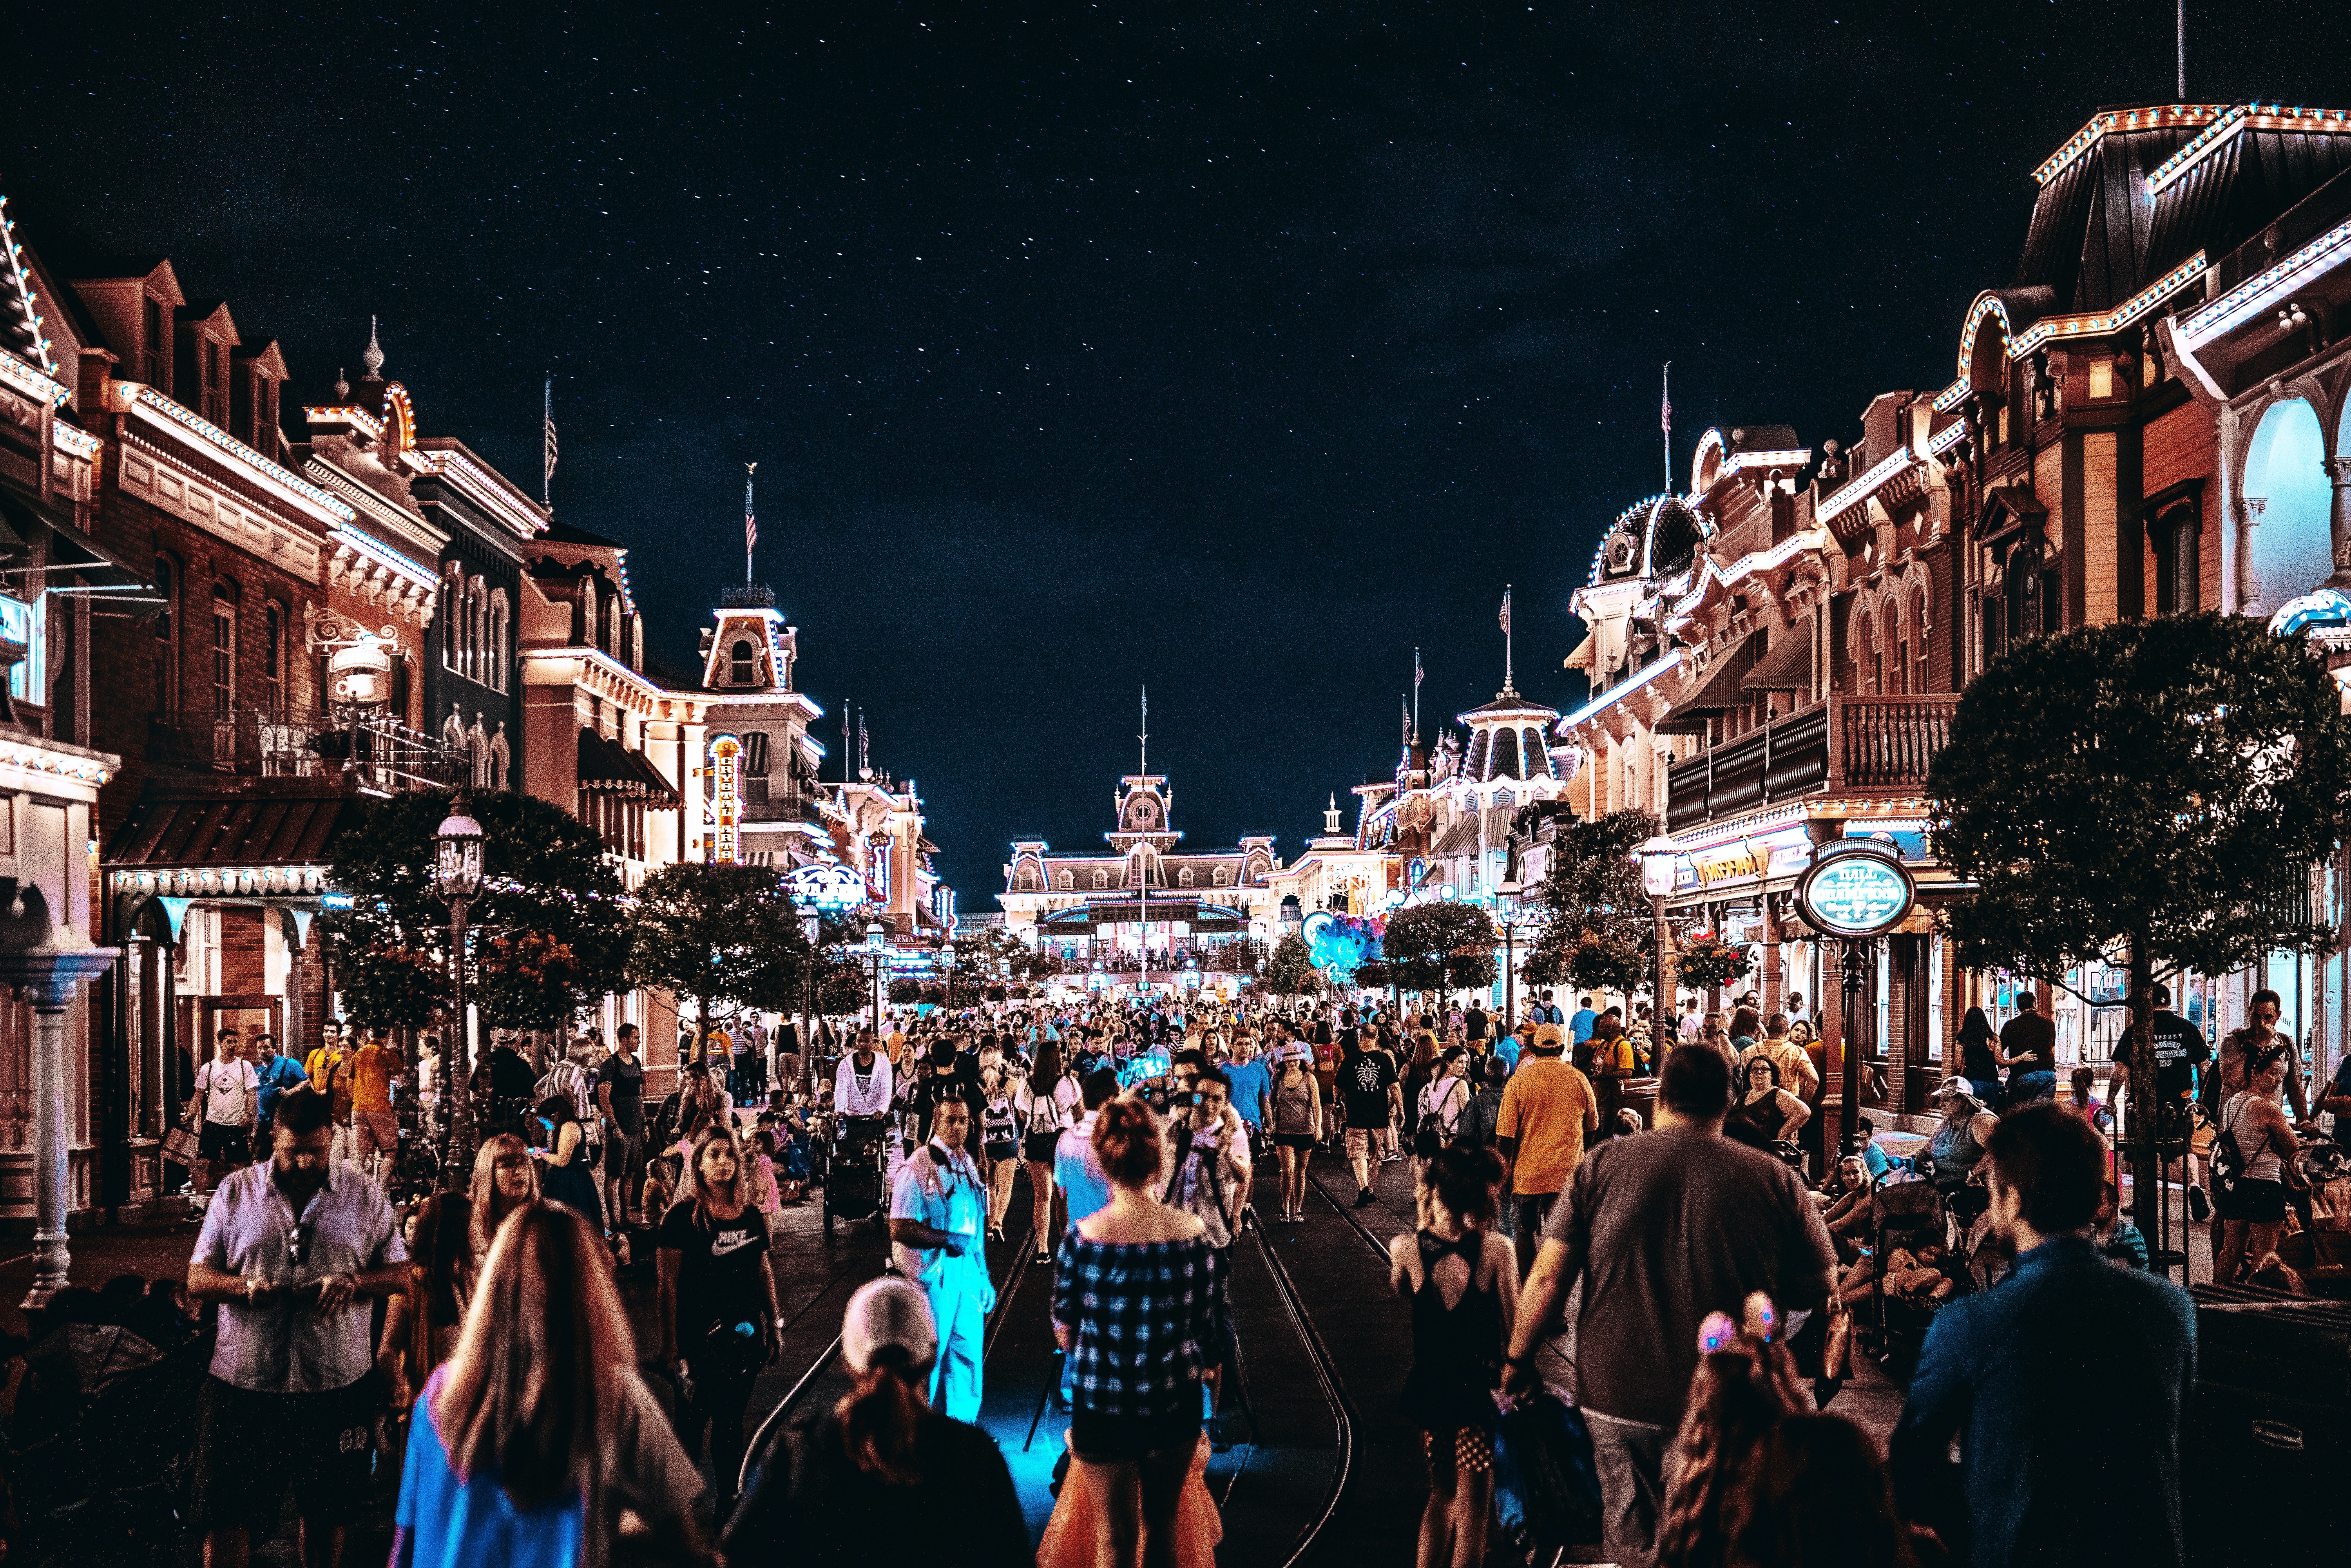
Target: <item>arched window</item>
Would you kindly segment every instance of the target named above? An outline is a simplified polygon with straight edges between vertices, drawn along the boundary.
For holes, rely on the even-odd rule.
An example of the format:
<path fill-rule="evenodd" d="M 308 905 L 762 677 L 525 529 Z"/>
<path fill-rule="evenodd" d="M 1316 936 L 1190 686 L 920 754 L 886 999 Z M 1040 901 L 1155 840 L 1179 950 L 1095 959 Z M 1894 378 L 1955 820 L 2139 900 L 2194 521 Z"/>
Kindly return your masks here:
<path fill-rule="evenodd" d="M 1883 604 L 1877 620 L 1884 628 L 1887 657 L 1885 690 L 1887 695 L 1901 695 L 1907 691 L 1907 681 L 1915 628 L 1903 618 L 1897 600 L 1890 595 Z"/>
<path fill-rule="evenodd" d="M 507 789 L 511 760 L 510 748 L 502 721 L 498 731 L 489 743 L 486 784 L 492 789 Z"/>
<path fill-rule="evenodd" d="M 480 684 L 486 684 L 486 661 L 484 651 L 486 618 L 486 592 L 481 579 L 475 578 L 468 580 L 465 592 L 460 673 L 466 678 Z"/>
<path fill-rule="evenodd" d="M 604 631 L 600 644 L 603 652 L 617 658 L 622 654 L 621 637 L 621 604 L 617 592 L 606 596 L 604 601 Z"/>
<path fill-rule="evenodd" d="M 1016 877 L 1016 890 L 1020 891 L 1036 891 L 1038 887 L 1038 876 L 1034 867 L 1022 867 Z"/>
<path fill-rule="evenodd" d="M 502 693 L 508 688 L 509 639 L 509 609 L 506 591 L 501 587 L 489 594 L 485 653 L 486 664 L 486 683 Z"/>
<path fill-rule="evenodd" d="M 154 582 L 162 605 L 153 623 L 157 662 L 156 700 L 159 709 L 169 710 L 176 707 L 178 667 L 177 646 L 179 578 L 175 560 L 159 555 L 154 565 Z"/>
<path fill-rule="evenodd" d="M 756 648 L 749 640 L 737 640 L 730 649 L 730 678 L 733 684 L 739 686 L 747 686 L 754 684 L 756 677 Z"/>
<path fill-rule="evenodd" d="M 1192 887 L 1195 883 L 1195 874 L 1193 870 L 1187 866 L 1179 871 L 1177 881 L 1177 885 L 1184 887 Z"/>
<path fill-rule="evenodd" d="M 1876 695 L 1883 690 L 1883 657 L 1874 617 L 1865 612 L 1861 620 L 1859 632 L 1855 640 L 1856 684 L 1861 695 Z"/>
<path fill-rule="evenodd" d="M 1057 890 L 1066 892 L 1073 890 L 1074 885 L 1072 874 L 1069 870 L 1063 870 L 1057 874 Z"/>
<path fill-rule="evenodd" d="M 1912 592 L 1909 622 L 1912 675 L 1908 690 L 1915 695 L 1923 695 L 1930 689 L 1928 652 L 1930 632 L 1926 590 L 1920 587 Z"/>
<path fill-rule="evenodd" d="M 1092 887 L 1096 890 L 1105 890 L 1108 885 L 1108 874 L 1106 871 L 1098 869 L 1092 873 Z"/>
<path fill-rule="evenodd" d="M 2318 414 L 2308 401 L 2292 397 L 2267 407 L 2247 448 L 2241 490 L 2251 527 L 2254 581 L 2241 586 L 2240 610 L 2268 614 L 2326 580 L 2333 570 L 2330 521 L 2334 493 L 2325 465 L 2325 445 Z"/>
<path fill-rule="evenodd" d="M 465 579 L 462 568 L 453 565 L 447 569 L 442 620 L 442 647 L 444 667 L 453 671 L 463 672 L 463 621 L 465 592 Z"/>
<path fill-rule="evenodd" d="M 478 788 L 486 786 L 489 759 L 489 749 L 487 738 L 478 720 L 467 734 L 465 750 L 469 760 L 471 776 L 475 786 Z"/>
<path fill-rule="evenodd" d="M 1230 876 L 1229 868 L 1219 866 L 1212 870 L 1212 886 L 1222 887 L 1229 885 Z"/>
<path fill-rule="evenodd" d="M 235 708 L 236 695 L 236 629 L 237 609 L 233 591 L 225 584 L 214 588 L 210 633 L 209 669 L 213 710 L 216 716 L 227 715 Z"/>

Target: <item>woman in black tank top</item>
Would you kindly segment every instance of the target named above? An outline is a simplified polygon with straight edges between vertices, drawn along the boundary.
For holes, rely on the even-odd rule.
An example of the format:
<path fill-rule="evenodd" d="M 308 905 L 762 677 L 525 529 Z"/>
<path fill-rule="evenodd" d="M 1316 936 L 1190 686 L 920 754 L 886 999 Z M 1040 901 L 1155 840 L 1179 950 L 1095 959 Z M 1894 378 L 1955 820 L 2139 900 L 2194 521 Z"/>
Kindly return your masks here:
<path fill-rule="evenodd" d="M 1493 1233 L 1497 1191 L 1505 1173 L 1500 1160 L 1491 1148 L 1450 1146 L 1428 1161 L 1419 1188 L 1425 1228 L 1391 1241 L 1391 1285 L 1410 1302 L 1414 1360 L 1399 1401 L 1406 1416 L 1422 1427 L 1431 1490 L 1422 1520 L 1417 1560 L 1422 1565 L 1481 1562 L 1492 1495 L 1494 1402 L 1512 1325 L 1518 1285 L 1515 1252 L 1509 1239 Z"/>

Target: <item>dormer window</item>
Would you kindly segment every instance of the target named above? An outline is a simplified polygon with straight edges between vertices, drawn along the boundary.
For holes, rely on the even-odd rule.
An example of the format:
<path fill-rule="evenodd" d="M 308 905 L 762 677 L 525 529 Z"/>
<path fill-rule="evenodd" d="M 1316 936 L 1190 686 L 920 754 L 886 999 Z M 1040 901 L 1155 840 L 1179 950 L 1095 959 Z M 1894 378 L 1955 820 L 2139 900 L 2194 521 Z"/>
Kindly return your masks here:
<path fill-rule="evenodd" d="M 1219 866 L 1214 869 L 1212 875 L 1212 885 L 1221 888 L 1229 884 L 1230 874 L 1228 868 Z"/>
<path fill-rule="evenodd" d="M 1177 883 L 1180 887 L 1192 887 L 1195 883 L 1195 873 L 1191 868 L 1186 867 L 1180 870 L 1178 873 Z"/>
<path fill-rule="evenodd" d="M 756 679 L 756 647 L 749 640 L 737 640 L 730 650 L 731 680 L 734 685 L 743 686 L 753 685 Z"/>
<path fill-rule="evenodd" d="M 1072 891 L 1074 887 L 1072 873 L 1066 869 L 1058 873 L 1056 885 L 1059 891 L 1065 892 Z"/>
<path fill-rule="evenodd" d="M 1108 889 L 1108 874 L 1106 871 L 1098 869 L 1092 873 L 1092 887 L 1097 891 Z"/>

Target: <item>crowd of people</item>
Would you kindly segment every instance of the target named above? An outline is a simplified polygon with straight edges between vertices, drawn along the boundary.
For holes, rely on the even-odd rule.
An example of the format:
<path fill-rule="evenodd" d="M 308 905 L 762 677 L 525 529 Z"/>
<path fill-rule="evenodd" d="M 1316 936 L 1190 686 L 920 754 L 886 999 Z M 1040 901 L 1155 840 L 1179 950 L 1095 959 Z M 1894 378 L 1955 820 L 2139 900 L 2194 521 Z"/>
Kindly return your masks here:
<path fill-rule="evenodd" d="M 1802 1016 L 1747 1007 L 1671 1020 L 1661 1057 L 1653 1019 L 1537 994 L 1515 1020 L 1480 1009 L 1102 1004 L 714 1035 L 690 1046 L 668 1092 L 653 1094 L 634 1028 L 534 1063 L 500 1040 L 481 1066 L 486 1132 L 466 1178 L 402 1190 L 433 1107 L 437 1051 L 334 1024 L 303 1061 L 225 1029 L 187 1087 L 192 1186 L 204 1216 L 183 1290 L 134 1303 L 156 1339 L 207 1345 L 189 1497 L 209 1563 L 238 1564 L 290 1494 L 307 1563 L 329 1563 L 386 1473 L 398 1476 L 395 1563 L 862 1562 L 875 1510 L 982 1563 L 1034 1560 L 1003 1460 L 977 1427 L 997 1285 L 988 1267 L 1027 1178 L 1031 1257 L 1050 1270 L 1069 1465 L 1044 1546 L 1053 1563 L 1204 1562 L 1218 1527 L 1201 1477 L 1226 1434 L 1223 1384 L 1238 1351 L 1230 1251 L 1249 1228 L 1306 1222 L 1314 1155 L 1339 1162 L 1367 1207 L 1384 1166 L 1411 1160 L 1416 1221 L 1388 1252 L 1413 1350 L 1402 1412 L 1420 1430 L 1429 1484 L 1417 1559 L 1470 1568 L 1487 1549 L 1500 1421 L 1539 1385 L 1541 1347 L 1572 1326 L 1573 1396 L 1590 1439 L 1610 1561 L 1697 1567 L 1838 1561 L 1913 1565 L 2110 1557 L 2123 1516 L 2133 1560 L 2179 1562 L 2179 1426 L 2193 1369 L 2193 1316 L 2124 1210 L 2109 1135 L 2123 1086 L 2055 1088 L 2053 1052 L 2029 1010 L 1997 1035 L 1970 1013 L 1925 1148 L 1897 1164 L 1871 1138 L 1831 1159 L 1821 1148 L 1822 1051 Z M 2157 1019 L 2158 1101 L 2168 1125 L 2209 1107 L 2219 1277 L 2284 1281 L 2273 1250 L 2311 1113 L 2351 1109 L 2351 1082 L 2307 1097 L 2267 994 L 2216 1052 L 2166 1009 Z M 852 1301 L 841 1346 L 855 1385 L 744 1464 L 752 1386 L 782 1339 L 772 1239 L 829 1154 L 876 1149 L 892 1270 Z M 1825 1406 L 1838 1386 L 1821 1345 L 1884 1301 L 1920 1313 L 1916 1374 L 1888 1463 Z M 2085 1301 L 2098 1323 L 2095 1385 L 2127 1397 L 2128 1422 L 2069 1423 L 2053 1340 Z M 2089 1532 L 2053 1477 L 2088 1446 L 2114 1484 L 2107 1525 Z M 1934 1196 L 1937 1226 L 1884 1247 L 1882 1195 L 1907 1183 Z M 650 1277 L 653 1326 L 632 1328 L 617 1281 L 632 1267 Z M 78 1291 L 58 1321 L 99 1320 Z"/>

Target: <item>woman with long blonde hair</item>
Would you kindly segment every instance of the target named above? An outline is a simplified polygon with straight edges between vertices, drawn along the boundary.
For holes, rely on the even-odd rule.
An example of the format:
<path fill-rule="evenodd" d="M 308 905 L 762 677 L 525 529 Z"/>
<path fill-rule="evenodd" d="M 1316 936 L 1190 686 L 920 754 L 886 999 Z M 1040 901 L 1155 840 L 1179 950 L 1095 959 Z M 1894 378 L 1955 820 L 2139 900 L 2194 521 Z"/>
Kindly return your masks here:
<path fill-rule="evenodd" d="M 498 1134 L 485 1140 L 475 1156 L 469 1192 L 471 1209 L 469 1229 L 472 1253 L 477 1268 L 486 1257 L 501 1225 L 516 1210 L 536 1204 L 541 1197 L 538 1172 L 522 1138 L 513 1134 Z"/>
<path fill-rule="evenodd" d="M 393 1568 L 423 1564 L 565 1563 L 597 1568 L 608 1562 L 623 1510 L 642 1520 L 663 1560 L 701 1560 L 708 1552 L 692 1511 L 705 1486 L 652 1395 L 636 1376 L 634 1347 L 601 1237 L 582 1217 L 562 1207 L 533 1204 L 517 1209 L 500 1224 L 452 1358 L 427 1380 L 415 1406 L 395 1521 Z"/>

